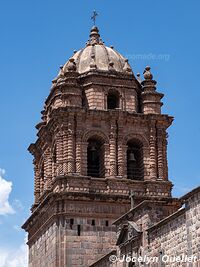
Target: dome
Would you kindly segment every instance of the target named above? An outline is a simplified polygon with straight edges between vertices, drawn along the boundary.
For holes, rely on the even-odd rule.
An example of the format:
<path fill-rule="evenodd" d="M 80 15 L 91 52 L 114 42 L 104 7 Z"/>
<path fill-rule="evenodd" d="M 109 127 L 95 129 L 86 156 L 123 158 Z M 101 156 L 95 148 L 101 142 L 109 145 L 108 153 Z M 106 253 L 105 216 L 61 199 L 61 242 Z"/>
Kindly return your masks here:
<path fill-rule="evenodd" d="M 65 72 L 77 70 L 76 71 L 81 74 L 92 70 L 101 71 L 112 71 L 121 73 L 132 74 L 132 70 L 129 64 L 127 59 L 125 58 L 112 47 L 105 46 L 100 37 L 98 28 L 95 25 L 91 30 L 90 34 L 90 38 L 85 47 L 82 49 L 74 53 L 74 54 L 61 69 L 61 73 L 64 74 Z"/>

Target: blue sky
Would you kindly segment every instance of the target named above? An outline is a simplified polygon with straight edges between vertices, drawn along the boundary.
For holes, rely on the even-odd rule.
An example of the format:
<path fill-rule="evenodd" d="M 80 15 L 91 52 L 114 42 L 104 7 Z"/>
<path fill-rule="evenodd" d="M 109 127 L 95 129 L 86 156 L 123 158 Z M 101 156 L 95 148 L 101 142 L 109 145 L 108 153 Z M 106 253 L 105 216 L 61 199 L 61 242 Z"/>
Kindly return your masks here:
<path fill-rule="evenodd" d="M 142 73 L 146 65 L 150 65 L 155 78 L 158 82 L 158 91 L 165 93 L 163 112 L 175 117 L 174 125 L 169 129 L 169 148 L 168 152 L 169 164 L 169 177 L 175 185 L 174 196 L 180 196 L 200 183 L 199 159 L 200 143 L 199 105 L 200 93 L 199 79 L 200 75 L 199 61 L 200 57 L 200 40 L 199 31 L 200 25 L 199 14 L 200 4 L 199 0 L 185 1 L 178 0 L 158 1 L 142 1 L 128 0 L 124 1 L 88 0 L 81 1 L 47 0 L 40 1 L 10 0 L 0 2 L 0 31 L 1 35 L 0 50 L 1 103 L 0 108 L 1 131 L 0 146 L 0 168 L 5 170 L 5 174 L 1 170 L 0 189 L 0 200 L 4 201 L 2 211 L 0 205 L 0 267 L 26 267 L 26 261 L 22 256 L 25 250 L 24 243 L 24 232 L 20 230 L 20 226 L 28 216 L 30 208 L 33 202 L 33 175 L 32 158 L 27 151 L 27 146 L 36 139 L 36 131 L 34 127 L 40 120 L 40 112 L 51 87 L 51 81 L 57 74 L 60 66 L 73 54 L 73 50 L 77 50 L 83 46 L 87 40 L 92 23 L 90 19 L 91 13 L 95 8 L 99 14 L 97 22 L 102 38 L 108 46 L 113 45 L 120 52 L 128 58 L 135 74 L 138 72 Z M 9 196 L 8 203 L 5 199 Z M 4 197 L 2 192 L 5 188 Z"/>

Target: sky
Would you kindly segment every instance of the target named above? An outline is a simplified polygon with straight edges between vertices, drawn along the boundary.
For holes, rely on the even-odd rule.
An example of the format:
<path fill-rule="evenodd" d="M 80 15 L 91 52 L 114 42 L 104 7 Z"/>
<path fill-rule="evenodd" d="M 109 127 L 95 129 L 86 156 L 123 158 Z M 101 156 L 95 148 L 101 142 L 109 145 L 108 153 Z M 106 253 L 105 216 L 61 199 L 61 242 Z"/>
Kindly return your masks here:
<path fill-rule="evenodd" d="M 138 1 L 132 0 L 117 1 L 99 0 L 70 1 L 58 0 L 33 0 L 9 0 L 0 2 L 0 82 L 0 119 L 1 123 L 0 140 L 0 267 L 27 267 L 26 233 L 20 228 L 30 213 L 30 208 L 33 203 L 33 174 L 32 157 L 27 150 L 28 145 L 36 140 L 36 131 L 35 126 L 40 120 L 40 112 L 43 108 L 44 100 L 48 96 L 52 82 L 59 70 L 59 66 L 64 64 L 73 53 L 73 51 L 82 48 L 88 39 L 90 29 L 92 25 L 91 14 L 94 9 L 98 11 L 97 23 L 102 38 L 108 46 L 112 45 L 123 55 L 128 58 L 135 74 L 142 73 L 146 65 L 150 65 L 154 78 L 158 82 L 157 90 L 165 94 L 162 112 L 174 116 L 175 120 L 169 131 L 168 157 L 169 161 L 169 178 L 174 184 L 173 195 L 178 197 L 200 184 L 200 137 L 199 109 L 200 89 L 199 81 L 200 73 L 199 61 L 200 57 L 200 19 L 199 15 L 200 5 L 199 0 Z"/>

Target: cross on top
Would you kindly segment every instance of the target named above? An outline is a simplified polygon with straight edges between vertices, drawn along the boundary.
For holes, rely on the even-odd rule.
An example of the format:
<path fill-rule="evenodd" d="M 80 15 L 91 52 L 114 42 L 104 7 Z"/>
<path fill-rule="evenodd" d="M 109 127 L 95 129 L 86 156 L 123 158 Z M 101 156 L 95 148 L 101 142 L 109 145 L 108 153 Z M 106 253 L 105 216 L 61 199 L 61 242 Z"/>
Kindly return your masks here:
<path fill-rule="evenodd" d="M 94 26 L 96 23 L 96 18 L 98 15 L 98 13 L 94 10 L 92 14 L 91 19 L 93 20 Z"/>

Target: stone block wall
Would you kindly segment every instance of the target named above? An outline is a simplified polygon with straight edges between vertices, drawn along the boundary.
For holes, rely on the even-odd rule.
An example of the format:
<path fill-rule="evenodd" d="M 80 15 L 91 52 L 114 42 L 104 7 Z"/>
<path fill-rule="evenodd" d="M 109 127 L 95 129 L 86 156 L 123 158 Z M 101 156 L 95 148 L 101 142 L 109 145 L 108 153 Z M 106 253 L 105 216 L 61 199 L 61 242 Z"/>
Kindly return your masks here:
<path fill-rule="evenodd" d="M 153 256 L 159 255 L 160 252 L 165 255 L 170 256 L 177 256 L 186 255 L 189 257 L 197 257 L 199 263 L 194 262 L 190 263 L 181 263 L 181 266 L 187 266 L 191 267 L 196 266 L 200 266 L 200 192 L 199 188 L 189 193 L 182 198 L 185 203 L 185 207 L 174 214 L 168 218 L 156 225 L 151 229 L 149 229 L 149 241 L 150 255 Z M 175 262 L 171 263 L 167 262 L 165 266 L 168 267 L 168 266 L 173 267 L 180 266 L 180 262 Z"/>
<path fill-rule="evenodd" d="M 200 260 L 200 190 L 195 192 L 195 189 L 193 194 L 187 196 L 186 194 L 187 199 L 185 200 L 186 210 L 186 215 L 185 213 L 186 219 L 186 223 L 187 239 L 187 243 L 188 253 L 196 255 L 198 255 L 198 256 Z"/>
<path fill-rule="evenodd" d="M 88 266 L 100 258 L 109 251 L 115 248 L 116 240 L 116 229 L 112 224 L 113 220 L 109 220 L 105 218 L 101 218 L 95 219 L 83 217 L 77 217 L 73 218 L 72 217 L 61 216 L 57 221 L 50 226 L 41 236 L 29 245 L 29 267 L 72 267 L 84 267 Z"/>
<path fill-rule="evenodd" d="M 155 257 L 159 257 L 161 255 L 165 255 L 170 257 L 177 256 L 188 253 L 187 252 L 187 235 L 186 228 L 185 211 L 181 210 L 172 216 L 170 220 L 162 225 L 160 225 L 152 230 L 153 231 L 149 230 L 149 256 Z M 171 267 L 180 266 L 180 264 L 167 262 L 166 265 Z M 154 266 L 153 264 L 150 266 Z"/>
<path fill-rule="evenodd" d="M 79 218 L 74 219 L 74 225 L 70 227 L 70 224 L 66 225 L 65 236 L 66 244 L 66 265 L 62 266 L 72 266 L 77 267 L 84 266 L 88 266 L 100 258 L 110 250 L 115 247 L 116 240 L 115 227 L 111 226 L 109 221 L 105 219 L 97 219 Z M 78 233 L 78 227 L 80 227 L 80 233 Z M 108 226 L 107 227 L 106 222 L 109 222 Z M 95 221 L 95 225 L 91 224 Z"/>
<path fill-rule="evenodd" d="M 44 267 L 56 267 L 57 253 L 57 249 L 56 251 L 57 245 L 57 227 L 56 223 L 53 223 L 42 233 L 40 237 L 33 242 L 34 243 L 29 244 L 29 267 L 33 267 L 37 266 Z"/>

